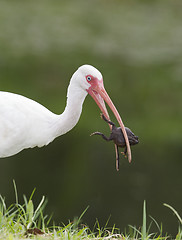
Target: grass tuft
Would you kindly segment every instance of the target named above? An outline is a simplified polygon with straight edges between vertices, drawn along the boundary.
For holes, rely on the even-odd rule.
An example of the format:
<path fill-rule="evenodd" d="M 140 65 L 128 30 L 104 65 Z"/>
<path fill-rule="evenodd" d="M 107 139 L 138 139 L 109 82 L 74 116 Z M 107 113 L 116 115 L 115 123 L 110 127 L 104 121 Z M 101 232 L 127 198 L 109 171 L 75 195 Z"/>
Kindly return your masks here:
<path fill-rule="evenodd" d="M 37 207 L 33 204 L 33 197 L 35 192 L 35 188 L 31 195 L 28 199 L 25 195 L 23 197 L 24 203 L 20 205 L 18 198 L 18 194 L 15 182 L 13 182 L 15 191 L 15 203 L 10 205 L 8 208 L 6 205 L 5 200 L 0 194 L 0 239 L 7 240 L 28 239 L 38 239 L 55 240 L 53 239 L 70 240 L 85 239 L 92 240 L 99 239 L 112 240 L 116 239 L 125 240 L 146 240 L 150 239 L 161 240 L 170 239 L 166 233 L 165 237 L 162 232 L 162 225 L 160 226 L 155 219 L 151 217 L 152 221 L 147 227 L 147 220 L 146 201 L 144 201 L 143 206 L 143 221 L 142 226 L 138 229 L 134 226 L 129 225 L 129 228 L 128 232 L 122 233 L 120 231 L 115 225 L 111 228 L 108 227 L 109 222 L 109 218 L 104 227 L 101 227 L 97 219 L 92 231 L 88 226 L 81 223 L 82 218 L 88 209 L 88 207 L 84 210 L 80 217 L 69 222 L 67 225 L 57 226 L 54 224 L 50 227 L 51 219 L 46 215 L 44 215 L 44 211 L 47 201 L 44 196 L 42 198 L 39 203 Z M 178 232 L 176 236 L 176 240 L 182 240 L 182 220 L 180 216 L 174 208 L 167 204 L 163 204 L 167 207 L 174 213 L 179 221 L 179 227 Z M 152 233 L 150 231 L 152 223 L 156 225 L 159 233 Z"/>

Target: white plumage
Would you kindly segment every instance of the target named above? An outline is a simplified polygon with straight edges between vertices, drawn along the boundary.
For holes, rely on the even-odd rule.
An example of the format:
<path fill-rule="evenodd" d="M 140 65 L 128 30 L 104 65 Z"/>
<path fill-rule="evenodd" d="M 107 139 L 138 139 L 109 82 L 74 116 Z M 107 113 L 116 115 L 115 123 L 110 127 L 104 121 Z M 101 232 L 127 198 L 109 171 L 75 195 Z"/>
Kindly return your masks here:
<path fill-rule="evenodd" d="M 57 137 L 67 132 L 73 128 L 79 120 L 84 100 L 88 93 L 92 96 L 104 114 L 108 117 L 107 111 L 105 107 L 104 100 L 108 103 L 116 116 L 115 108 L 113 110 L 109 102 L 107 98 L 108 96 L 104 89 L 102 75 L 97 69 L 89 65 L 83 65 L 74 73 L 70 81 L 67 93 L 67 100 L 66 107 L 63 113 L 59 115 L 53 113 L 39 103 L 20 95 L 12 93 L 0 91 L 0 157 L 7 157 L 15 154 L 26 148 L 32 148 L 36 146 L 41 147 L 48 144 Z M 124 133 L 127 143 L 127 136 L 125 132 Z M 122 126 L 121 122 L 118 123 Z M 122 127 L 123 130 L 124 125 Z"/>

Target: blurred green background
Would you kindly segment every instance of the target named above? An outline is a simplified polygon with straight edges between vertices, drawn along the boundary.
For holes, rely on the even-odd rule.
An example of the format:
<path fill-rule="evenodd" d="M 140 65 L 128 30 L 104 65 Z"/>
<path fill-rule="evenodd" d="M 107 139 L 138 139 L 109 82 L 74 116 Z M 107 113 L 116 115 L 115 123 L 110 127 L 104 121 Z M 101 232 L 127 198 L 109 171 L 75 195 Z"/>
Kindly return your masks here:
<path fill-rule="evenodd" d="M 38 101 L 52 111 L 58 114 L 64 110 L 66 99 L 66 90 L 71 76 L 78 67 L 83 64 L 91 64 L 102 72 L 106 89 L 121 115 L 126 126 L 130 127 L 140 139 L 140 144 L 132 148 L 133 161 L 130 165 L 127 160 L 122 159 L 119 173 L 115 169 L 115 157 L 114 144 L 106 142 L 97 136 L 89 137 L 90 133 L 99 130 L 109 136 L 109 128 L 100 118 L 100 111 L 89 95 L 86 99 L 80 121 L 72 131 L 58 138 L 48 146 L 40 149 L 36 148 L 24 151 L 14 156 L 0 160 L 0 193 L 6 197 L 7 202 L 11 203 L 15 201 L 12 180 L 15 179 L 19 195 L 25 194 L 29 196 L 35 186 L 37 190 L 35 196 L 36 202 L 40 201 L 42 194 L 48 197 L 47 213 L 54 213 L 53 218 L 57 223 L 66 222 L 75 216 L 79 216 L 88 205 L 90 206 L 83 219 L 91 228 L 97 219 L 103 226 L 111 215 L 109 226 L 115 224 L 123 231 L 128 224 L 140 226 L 142 222 L 142 204 L 146 198 L 148 214 L 155 218 L 158 223 L 163 223 L 163 229 L 171 234 L 176 234 L 178 225 L 176 217 L 162 203 L 168 203 L 182 213 L 182 99 L 182 2 L 165 0 L 157 1 L 142 1 L 74 0 L 62 1 L 34 0 L 30 1 L 16 0 L 0 0 L 0 90 L 18 93 Z M 112 120 L 116 122 L 112 115 Z"/>

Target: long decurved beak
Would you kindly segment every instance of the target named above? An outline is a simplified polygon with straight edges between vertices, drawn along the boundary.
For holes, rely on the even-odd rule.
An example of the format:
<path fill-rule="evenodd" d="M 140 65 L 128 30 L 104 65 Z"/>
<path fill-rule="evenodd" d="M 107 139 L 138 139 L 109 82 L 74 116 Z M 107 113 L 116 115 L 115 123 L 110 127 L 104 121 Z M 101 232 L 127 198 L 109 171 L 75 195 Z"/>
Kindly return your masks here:
<path fill-rule="evenodd" d="M 112 101 L 106 91 L 103 84 L 103 81 L 97 81 L 97 84 L 94 84 L 94 86 L 91 86 L 87 91 L 92 97 L 95 101 L 104 115 L 106 116 L 106 118 L 110 119 L 108 112 L 106 108 L 105 103 L 106 102 L 115 116 L 120 126 L 124 136 L 127 148 L 128 157 L 128 161 L 131 162 L 131 151 L 129 142 L 127 134 L 122 120 L 121 117 L 118 112 Z"/>

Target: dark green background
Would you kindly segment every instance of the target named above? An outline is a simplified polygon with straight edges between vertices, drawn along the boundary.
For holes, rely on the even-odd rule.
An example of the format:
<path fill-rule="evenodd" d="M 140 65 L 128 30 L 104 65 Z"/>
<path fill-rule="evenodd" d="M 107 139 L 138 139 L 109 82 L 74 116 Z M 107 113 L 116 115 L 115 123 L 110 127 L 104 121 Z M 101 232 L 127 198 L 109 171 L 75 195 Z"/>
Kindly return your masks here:
<path fill-rule="evenodd" d="M 148 214 L 155 218 L 158 223 L 163 223 L 163 229 L 172 235 L 177 233 L 178 223 L 177 219 L 162 203 L 167 203 L 173 206 L 182 216 L 182 162 L 181 158 L 182 150 L 182 28 L 182 1 L 107 1 L 96 0 L 60 1 L 41 1 L 1 0 L 0 5 L 0 90 L 18 93 L 38 101 L 52 111 L 59 114 L 64 110 L 66 99 L 66 89 L 72 74 L 82 64 L 91 64 L 100 70 L 104 77 L 105 87 L 121 115 L 126 126 L 130 127 L 140 139 L 140 144 L 132 148 L 133 161 L 130 165 L 126 160 L 122 159 L 119 173 L 115 169 L 115 159 L 114 144 L 105 142 L 97 136 L 89 137 L 90 133 L 98 130 L 108 135 L 109 131 L 108 127 L 100 118 L 100 111 L 89 95 L 86 99 L 80 120 L 74 129 L 65 135 L 60 137 L 46 147 L 40 149 L 36 148 L 24 151 L 12 157 L 0 160 L 0 193 L 4 196 L 9 204 L 15 201 L 12 181 L 15 179 L 20 197 L 23 194 L 30 195 L 35 186 L 37 190 L 34 199 L 37 204 L 43 194 L 48 198 L 47 213 L 54 213 L 53 219 L 58 223 L 65 222 L 81 214 L 86 207 L 90 206 L 83 219 L 91 228 L 97 217 L 103 226 L 111 214 L 109 225 L 115 224 L 123 231 L 128 224 L 141 226 L 142 220 L 142 204 L 146 198 Z"/>

